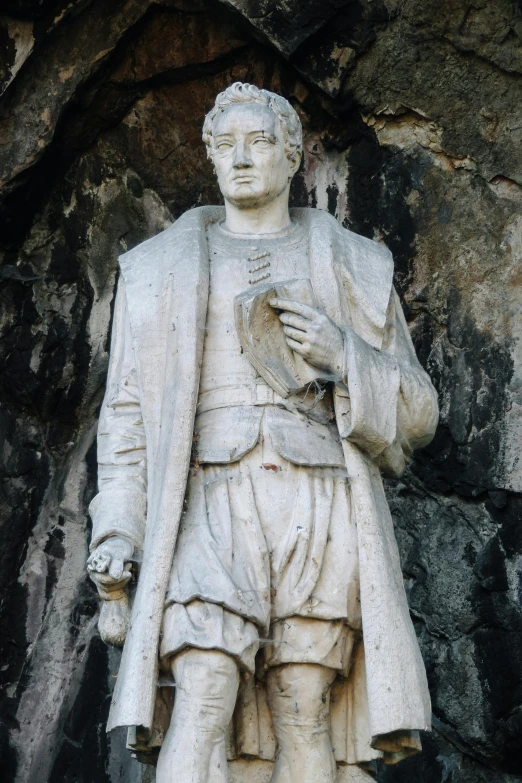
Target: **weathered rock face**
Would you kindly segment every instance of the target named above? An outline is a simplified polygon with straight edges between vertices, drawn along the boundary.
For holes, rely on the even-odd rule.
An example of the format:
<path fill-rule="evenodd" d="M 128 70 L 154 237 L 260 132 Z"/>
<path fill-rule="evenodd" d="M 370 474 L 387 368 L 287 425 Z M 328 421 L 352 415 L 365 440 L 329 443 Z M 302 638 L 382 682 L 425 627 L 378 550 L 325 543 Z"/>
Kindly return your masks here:
<path fill-rule="evenodd" d="M 522 13 L 511 0 L 371 0 L 271 2 L 244 0 L 115 1 L 8 0 L 0 27 L 0 172 L 3 218 L 0 228 L 2 486 L 0 544 L 2 712 L 0 742 L 4 779 L 19 783 L 129 783 L 151 777 L 125 755 L 123 737 L 103 734 L 118 653 L 105 649 L 96 632 L 97 598 L 83 571 L 89 537 L 86 507 L 95 487 L 95 424 L 103 390 L 118 253 L 155 234 L 190 207 L 220 200 L 200 136 L 203 118 L 218 91 L 235 80 L 251 81 L 288 96 L 301 115 L 305 131 L 305 167 L 293 186 L 293 203 L 328 209 L 352 230 L 382 240 L 395 252 L 397 283 L 420 358 L 439 388 L 442 413 L 438 434 L 401 481 L 388 484 L 411 607 L 428 670 L 433 701 L 435 731 L 419 757 L 379 772 L 380 783 L 508 783 L 522 776 L 522 462 L 522 265 L 522 167 L 520 109 Z"/>

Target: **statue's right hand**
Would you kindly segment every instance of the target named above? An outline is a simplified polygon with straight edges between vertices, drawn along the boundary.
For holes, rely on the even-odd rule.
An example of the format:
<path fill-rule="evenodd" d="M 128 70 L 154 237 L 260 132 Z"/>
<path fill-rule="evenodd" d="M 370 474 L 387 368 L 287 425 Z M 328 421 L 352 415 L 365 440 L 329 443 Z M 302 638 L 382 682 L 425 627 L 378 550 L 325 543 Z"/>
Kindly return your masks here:
<path fill-rule="evenodd" d="M 87 567 L 90 577 L 97 586 L 99 595 L 103 601 L 98 623 L 101 638 L 108 644 L 119 646 L 123 646 L 130 623 L 130 610 L 126 587 L 131 577 L 130 565 L 129 561 L 133 554 L 135 548 L 125 537 L 111 536 L 99 545 L 90 556 L 87 562 Z"/>
<path fill-rule="evenodd" d="M 118 536 L 111 536 L 99 545 L 89 557 L 87 563 L 87 568 L 92 579 L 97 582 L 97 575 L 104 575 L 103 579 L 99 579 L 103 583 L 107 583 L 107 576 L 116 583 L 120 581 L 125 575 L 126 565 L 133 555 L 134 548 L 130 541 L 125 538 Z"/>

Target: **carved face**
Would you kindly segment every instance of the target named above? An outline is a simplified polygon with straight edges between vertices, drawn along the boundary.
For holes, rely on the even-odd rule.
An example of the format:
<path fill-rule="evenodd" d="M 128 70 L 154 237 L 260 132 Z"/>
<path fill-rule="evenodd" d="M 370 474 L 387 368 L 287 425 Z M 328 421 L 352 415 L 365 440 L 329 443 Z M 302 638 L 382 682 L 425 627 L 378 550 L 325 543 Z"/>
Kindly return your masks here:
<path fill-rule="evenodd" d="M 213 150 L 212 157 L 216 170 L 220 189 L 225 199 L 240 208 L 262 207 L 284 192 L 297 168 L 300 161 L 291 162 L 287 157 L 284 148 L 284 136 L 279 120 L 269 107 L 260 104 L 250 103 L 226 106 L 215 118 L 213 125 Z"/>

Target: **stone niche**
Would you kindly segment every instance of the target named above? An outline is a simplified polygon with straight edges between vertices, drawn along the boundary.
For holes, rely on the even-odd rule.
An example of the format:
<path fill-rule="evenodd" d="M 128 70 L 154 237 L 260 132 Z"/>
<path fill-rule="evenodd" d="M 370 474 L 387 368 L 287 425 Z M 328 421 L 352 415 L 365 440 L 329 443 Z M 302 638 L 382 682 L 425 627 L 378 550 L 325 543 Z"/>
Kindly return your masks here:
<path fill-rule="evenodd" d="M 434 712 L 434 734 L 423 738 L 424 754 L 377 772 L 379 783 L 514 783 L 522 774 L 522 613 L 520 601 L 520 558 L 522 551 L 522 386 L 521 351 L 522 161 L 520 91 L 522 16 L 511 0 L 469 3 L 465 0 L 291 0 L 287 2 L 195 0 L 92 0 L 7 0 L 0 22 L 0 206 L 0 400 L 2 479 L 0 524 L 1 768 L 8 783 L 142 783 L 153 780 L 153 768 L 140 765 L 125 750 L 125 736 L 104 731 L 119 653 L 104 646 L 96 630 L 98 599 L 84 572 L 90 527 L 85 509 L 95 490 L 95 427 L 105 379 L 118 254 L 160 231 L 192 206 L 220 202 L 201 136 L 201 123 L 217 92 L 238 79 L 284 94 L 299 112 L 304 127 L 306 165 L 293 184 L 292 203 L 329 210 L 346 227 L 387 244 L 395 256 L 395 276 L 418 355 L 437 386 L 442 414 L 435 441 L 416 457 L 403 479 L 387 483 L 410 605 L 428 673 Z M 250 779 L 255 783 L 269 780 L 269 763 L 260 761 Z M 242 760 L 231 763 L 231 781 L 241 780 Z"/>

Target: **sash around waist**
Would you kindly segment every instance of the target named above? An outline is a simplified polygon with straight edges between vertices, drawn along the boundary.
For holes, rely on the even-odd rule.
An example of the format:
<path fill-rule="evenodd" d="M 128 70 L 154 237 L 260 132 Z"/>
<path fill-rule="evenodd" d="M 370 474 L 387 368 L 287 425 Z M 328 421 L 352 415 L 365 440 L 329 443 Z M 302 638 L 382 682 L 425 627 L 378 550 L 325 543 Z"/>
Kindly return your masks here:
<path fill-rule="evenodd" d="M 266 384 L 260 383 L 253 383 L 248 385 L 225 387 L 207 391 L 201 392 L 198 399 L 197 408 L 197 414 L 203 413 L 212 410 L 229 407 L 276 405 L 285 405 L 285 400 Z"/>
<path fill-rule="evenodd" d="M 266 385 L 253 384 L 235 387 L 229 387 L 205 392 L 200 395 L 195 425 L 195 453 L 200 463 L 230 463 L 238 460 L 258 443 L 262 427 L 270 436 L 276 451 L 291 463 L 302 465 L 344 468 L 344 457 L 339 435 L 335 423 L 330 421 L 328 425 L 313 420 L 301 412 L 288 410 L 287 402 Z"/>
<path fill-rule="evenodd" d="M 256 407 L 274 405 L 287 410 L 300 413 L 320 423 L 328 425 L 334 419 L 334 410 L 332 394 L 328 386 L 324 387 L 312 382 L 307 391 L 284 398 L 263 382 L 256 381 L 249 384 L 222 387 L 205 391 L 200 391 L 196 413 L 200 414 L 213 410 L 231 407 Z"/>

